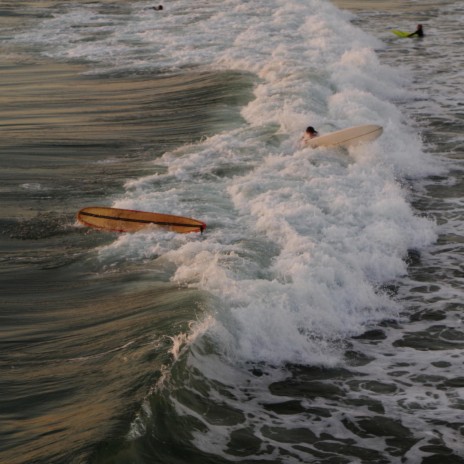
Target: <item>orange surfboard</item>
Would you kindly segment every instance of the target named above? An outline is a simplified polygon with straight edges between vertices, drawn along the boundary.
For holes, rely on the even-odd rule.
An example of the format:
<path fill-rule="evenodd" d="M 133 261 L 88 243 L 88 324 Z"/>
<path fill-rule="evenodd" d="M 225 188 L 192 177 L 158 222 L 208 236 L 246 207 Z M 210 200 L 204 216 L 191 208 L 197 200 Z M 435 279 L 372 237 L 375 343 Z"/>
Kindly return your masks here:
<path fill-rule="evenodd" d="M 87 207 L 80 210 L 77 215 L 77 219 L 83 224 L 87 226 L 104 230 L 120 232 L 136 232 L 144 228 L 152 226 L 158 227 L 179 233 L 202 232 L 206 229 L 206 224 L 198 220 L 190 218 L 165 214 L 107 207 Z"/>

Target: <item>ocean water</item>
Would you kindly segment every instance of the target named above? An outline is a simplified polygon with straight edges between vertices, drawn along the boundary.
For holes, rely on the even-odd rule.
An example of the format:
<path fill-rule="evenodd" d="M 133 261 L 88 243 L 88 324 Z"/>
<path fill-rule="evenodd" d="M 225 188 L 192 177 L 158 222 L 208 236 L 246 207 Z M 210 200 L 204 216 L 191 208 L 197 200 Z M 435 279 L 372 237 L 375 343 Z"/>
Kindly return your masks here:
<path fill-rule="evenodd" d="M 147 1 L 110 0 L 69 2 L 24 0 L 0 3 L 0 168 L 0 463 L 41 463 L 417 463 L 464 463 L 464 225 L 463 3 L 459 1 L 312 0 L 200 1 L 169 0 L 160 13 Z M 81 206 L 111 206 L 191 216 L 207 223 L 206 233 L 181 235 L 155 229 L 127 235 L 85 229 L 74 218 Z M 302 148 L 298 142 L 307 124 L 322 133 L 371 122 L 385 128 L 378 140 L 348 149 Z M 398 39 L 390 29 L 412 30 L 422 22 L 426 36 L 422 39 Z"/>

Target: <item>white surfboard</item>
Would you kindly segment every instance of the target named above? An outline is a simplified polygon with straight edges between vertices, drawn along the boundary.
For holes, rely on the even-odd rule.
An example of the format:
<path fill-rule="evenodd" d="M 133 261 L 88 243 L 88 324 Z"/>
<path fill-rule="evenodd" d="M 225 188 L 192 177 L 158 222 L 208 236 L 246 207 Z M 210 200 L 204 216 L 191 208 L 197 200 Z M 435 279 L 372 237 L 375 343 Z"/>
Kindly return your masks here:
<path fill-rule="evenodd" d="M 362 142 L 366 142 L 374 140 L 382 134 L 383 130 L 382 126 L 376 125 L 360 125 L 323 135 L 304 141 L 304 145 L 314 148 L 319 147 L 328 147 L 339 146 L 348 147 Z"/>

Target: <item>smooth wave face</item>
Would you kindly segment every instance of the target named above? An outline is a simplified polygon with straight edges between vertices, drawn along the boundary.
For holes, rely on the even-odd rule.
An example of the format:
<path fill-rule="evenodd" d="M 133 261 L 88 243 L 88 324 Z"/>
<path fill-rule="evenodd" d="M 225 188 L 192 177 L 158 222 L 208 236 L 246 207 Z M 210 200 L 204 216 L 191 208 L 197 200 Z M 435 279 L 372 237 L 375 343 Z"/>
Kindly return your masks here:
<path fill-rule="evenodd" d="M 463 336 L 459 321 L 462 246 L 458 244 L 463 213 L 459 202 L 462 168 L 459 75 L 454 67 L 442 69 L 446 49 L 458 60 L 457 43 L 447 44 L 445 33 L 425 42 L 401 42 L 389 36 L 385 25 L 419 13 L 411 4 L 398 12 L 386 6 L 353 14 L 319 0 L 195 2 L 171 1 L 163 11 L 153 11 L 147 2 L 57 4 L 47 16 L 34 18 L 27 29 L 6 31 L 7 43 L 35 56 L 84 68 L 79 86 L 91 81 L 92 102 L 68 107 L 69 95 L 36 115 L 48 125 L 60 119 L 62 132 L 69 135 L 75 123 L 80 137 L 120 141 L 118 156 L 139 144 L 135 161 L 144 160 L 141 174 L 128 162 L 115 172 L 105 170 L 104 179 L 121 181 L 118 189 L 104 188 L 96 198 L 106 198 L 115 207 L 194 217 L 208 224 L 205 235 L 178 235 L 154 229 L 134 234 L 93 239 L 91 248 L 72 260 L 72 271 L 85 289 L 85 268 L 93 269 L 92 283 L 101 278 L 103 321 L 115 310 L 118 315 L 98 348 L 88 348 L 86 360 L 95 349 L 100 355 L 94 366 L 109 363 L 105 379 L 112 379 L 116 395 L 92 376 L 93 388 L 105 398 L 118 397 L 116 401 L 96 401 L 101 409 L 69 452 L 94 462 L 359 462 L 437 462 L 441 455 L 457 461 L 464 456 L 461 443 L 462 367 Z M 372 142 L 344 149 L 302 147 L 298 141 L 307 124 L 324 133 L 362 124 L 381 124 L 384 134 Z M 445 25 L 463 9 L 451 1 L 432 8 L 421 18 L 433 37 L 436 16 Z M 456 78 L 454 102 L 437 73 L 432 84 L 422 76 L 439 71 Z M 25 198 L 36 197 L 46 183 L 37 179 L 21 179 Z M 27 126 L 29 136 L 50 143 L 38 127 Z M 107 304 L 113 281 L 124 288 L 114 296 L 119 303 Z M 9 130 L 8 140 L 17 147 L 16 130 Z M 97 168 L 115 161 L 102 155 Z M 129 336 L 120 338 L 118 328 L 128 329 Z M 107 427 L 98 434 L 98 416 Z M 67 455 L 57 447 L 54 460 Z M 68 395 L 58 384 L 54 394 Z M 444 142 L 433 130 L 449 136 Z M 16 127 L 25 117 L 17 112 Z M 83 90 L 73 86 L 77 100 Z M 82 319 L 91 322 L 91 309 Z M 57 399 L 54 411 L 63 411 Z"/>

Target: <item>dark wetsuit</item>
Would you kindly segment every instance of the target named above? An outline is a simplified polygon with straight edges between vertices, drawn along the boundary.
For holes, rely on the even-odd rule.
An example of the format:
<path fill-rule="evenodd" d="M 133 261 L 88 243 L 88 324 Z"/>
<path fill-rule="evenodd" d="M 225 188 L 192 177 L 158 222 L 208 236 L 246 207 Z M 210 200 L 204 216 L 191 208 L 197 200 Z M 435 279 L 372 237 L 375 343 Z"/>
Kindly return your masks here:
<path fill-rule="evenodd" d="M 416 36 L 419 37 L 424 37 L 424 35 L 422 27 L 420 27 L 414 32 L 408 35 L 408 37 L 412 37 Z"/>

